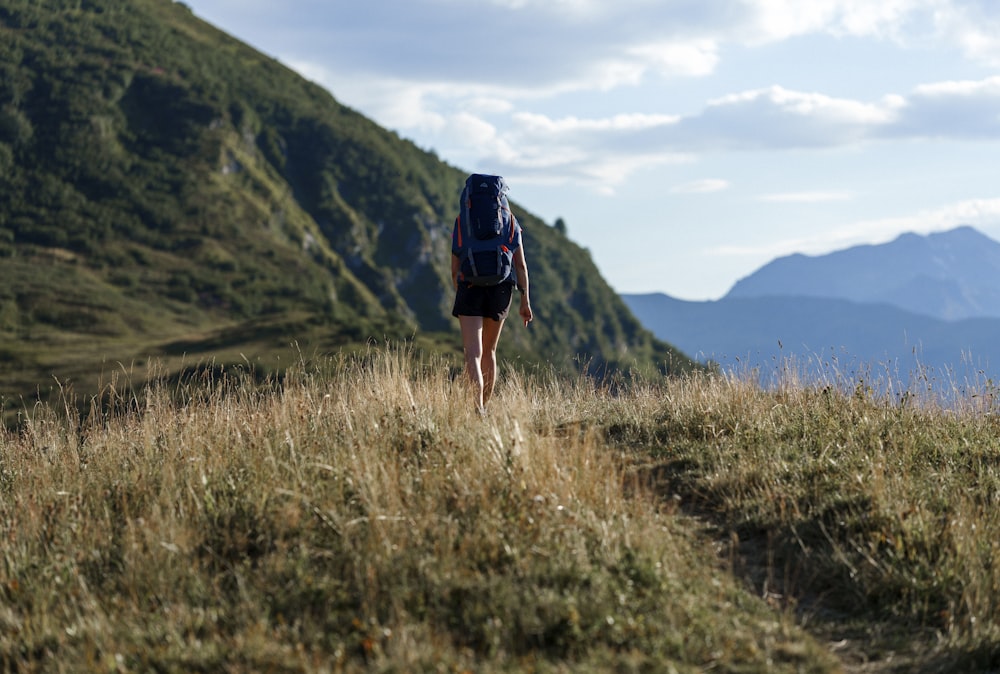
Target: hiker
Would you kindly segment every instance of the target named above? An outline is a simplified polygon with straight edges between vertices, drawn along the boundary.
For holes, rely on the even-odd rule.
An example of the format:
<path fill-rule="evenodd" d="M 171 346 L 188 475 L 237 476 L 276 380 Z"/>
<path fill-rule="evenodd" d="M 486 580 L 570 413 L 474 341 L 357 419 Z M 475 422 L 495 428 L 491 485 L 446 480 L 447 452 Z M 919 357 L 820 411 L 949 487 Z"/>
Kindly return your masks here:
<path fill-rule="evenodd" d="M 533 320 L 529 294 L 529 280 L 522 242 L 522 229 L 510 209 L 506 194 L 508 189 L 502 177 L 474 173 L 468 178 L 460 200 L 460 213 L 456 220 L 453 233 L 451 274 L 456 293 L 453 314 L 459 319 L 464 350 L 466 371 L 473 388 L 476 410 L 482 415 L 492 395 L 496 379 L 496 350 L 503 325 L 511 306 L 514 289 L 520 293 L 519 315 L 525 327 Z"/>

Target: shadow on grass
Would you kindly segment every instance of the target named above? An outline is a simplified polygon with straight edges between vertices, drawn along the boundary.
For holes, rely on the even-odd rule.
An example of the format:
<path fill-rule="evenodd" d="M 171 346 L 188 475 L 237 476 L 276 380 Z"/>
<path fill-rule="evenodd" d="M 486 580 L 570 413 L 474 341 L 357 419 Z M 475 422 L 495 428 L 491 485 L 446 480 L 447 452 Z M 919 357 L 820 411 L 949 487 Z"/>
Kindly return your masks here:
<path fill-rule="evenodd" d="M 981 646 L 970 649 L 942 643 L 944 629 L 933 624 L 937 618 L 923 619 L 900 615 L 892 587 L 865 594 L 854 579 L 850 561 L 843 559 L 842 545 L 835 537 L 846 538 L 857 514 L 873 510 L 865 497 L 843 498 L 812 516 L 780 525 L 755 522 L 744 513 L 733 512 L 706 483 L 698 460 L 683 457 L 632 467 L 630 491 L 654 494 L 667 510 L 696 521 L 699 529 L 713 544 L 721 563 L 753 593 L 776 609 L 794 613 L 797 623 L 823 643 L 842 661 L 846 671 L 882 674 L 943 674 L 955 672 L 1000 672 L 1000 647 Z M 923 617 L 939 613 L 931 606 Z"/>

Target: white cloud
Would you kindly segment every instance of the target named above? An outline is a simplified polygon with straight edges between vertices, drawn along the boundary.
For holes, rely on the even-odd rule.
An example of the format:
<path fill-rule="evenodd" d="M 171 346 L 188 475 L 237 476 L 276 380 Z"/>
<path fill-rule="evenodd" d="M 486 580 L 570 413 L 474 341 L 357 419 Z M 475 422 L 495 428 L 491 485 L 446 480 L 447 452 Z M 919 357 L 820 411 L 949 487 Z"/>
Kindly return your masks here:
<path fill-rule="evenodd" d="M 887 104 L 877 105 L 815 93 L 792 91 L 780 86 L 773 86 L 768 88 L 742 92 L 721 97 L 708 102 L 708 108 L 738 107 L 746 109 L 758 104 L 783 115 L 805 118 L 824 119 L 836 124 L 882 124 L 892 121 L 894 116 L 893 106 Z"/>
<path fill-rule="evenodd" d="M 555 171 L 568 180 L 589 176 L 597 185 L 620 184 L 633 172 L 669 162 L 687 161 L 694 155 L 721 150 L 815 148 L 832 148 L 900 138 L 1000 138 L 1000 76 L 983 79 L 933 82 L 916 86 L 908 96 L 894 94 L 869 102 L 775 86 L 732 93 L 709 100 L 701 110 L 686 116 L 669 113 L 619 113 L 603 117 L 551 116 L 523 109 L 532 103 L 532 92 L 482 84 L 465 89 L 446 84 L 336 77 L 327 67 L 300 61 L 291 65 L 304 75 L 357 102 L 381 124 L 421 137 L 433 148 L 468 165 L 493 163 L 512 168 Z M 764 200 L 830 200 L 831 194 L 771 195 Z"/>
<path fill-rule="evenodd" d="M 676 124 L 679 120 L 679 116 L 671 115 L 631 114 L 620 114 L 605 118 L 594 118 L 588 119 L 569 116 L 558 119 L 552 119 L 544 115 L 527 113 L 517 113 L 513 117 L 524 132 L 547 134 L 565 134 L 581 132 L 623 132 L 648 129 Z"/>
<path fill-rule="evenodd" d="M 900 122 L 894 129 L 888 129 L 889 135 L 918 137 L 985 138 L 1000 139 L 1000 77 L 996 76 L 977 81 L 949 81 L 926 84 L 916 88 L 908 101 L 900 109 L 901 113 Z"/>
<path fill-rule="evenodd" d="M 825 33 L 837 36 L 854 36 L 884 38 L 894 38 L 901 34 L 905 25 L 916 17 L 926 15 L 940 4 L 938 0 L 816 0 L 750 0 L 745 3 L 749 10 L 741 23 L 733 27 L 731 39 L 753 45 L 781 41 L 810 34 Z"/>
<path fill-rule="evenodd" d="M 991 67 L 1000 67 L 1000 17 L 994 0 L 966 0 L 950 2 L 939 2 L 935 14 L 935 22 L 939 37 L 944 41 L 955 45 L 969 58 Z"/>
<path fill-rule="evenodd" d="M 1000 138 L 1000 77 L 980 81 L 931 83 L 917 87 L 908 98 L 893 94 L 873 103 L 809 92 L 799 92 L 776 86 L 736 93 L 713 99 L 699 112 L 684 117 L 665 113 L 620 113 L 605 117 L 551 116 L 519 109 L 525 103 L 472 91 L 464 100 L 451 90 L 438 87 L 394 85 L 368 103 L 380 107 L 380 119 L 395 121 L 395 128 L 418 129 L 432 134 L 436 149 L 462 153 L 469 163 L 494 162 L 516 169 L 544 169 L 562 174 L 567 180 L 589 175 L 599 185 L 622 183 L 632 172 L 663 164 L 690 160 L 692 156 L 722 150 L 758 149 L 771 151 L 798 148 L 836 148 L 901 138 Z M 795 195 L 768 195 L 766 201 L 827 201 L 849 197 L 841 193 L 803 193 Z"/>
<path fill-rule="evenodd" d="M 316 13 L 310 28 L 285 43 L 283 58 L 297 70 L 332 90 L 337 97 L 403 134 L 442 134 L 457 111 L 483 117 L 499 128 L 524 127 L 529 105 L 569 94 L 598 95 L 669 82 L 674 78 L 702 78 L 716 73 L 728 45 L 776 42 L 818 33 L 904 40 L 914 31 L 927 33 L 980 59 L 1000 63 L 1000 19 L 992 1 L 958 0 L 731 0 L 697 4 L 631 0 L 609 3 L 592 0 L 497 0 L 473 7 L 458 0 L 380 0 L 379 6 L 299 0 L 285 12 L 254 5 L 277 41 L 294 18 Z M 834 147 L 878 138 L 1000 135 L 997 77 L 977 82 L 931 84 L 915 89 L 907 100 L 895 94 L 871 102 L 777 85 L 718 96 L 682 120 L 670 109 L 658 110 L 644 140 L 658 151 L 699 152 L 714 148 Z M 580 120 L 576 133 L 620 130 L 622 121 L 638 117 L 625 108 L 600 120 Z M 494 61 L 461 56 L 461 44 L 483 45 L 496 41 L 505 47 Z M 194 6 L 221 8 L 229 0 L 195 0 Z M 573 120 L 553 121 L 559 134 Z M 473 11 L 483 15 L 481 21 L 470 21 Z M 673 120 L 675 129 L 666 129 L 663 120 Z"/>
<path fill-rule="evenodd" d="M 697 152 L 748 149 L 779 150 L 793 148 L 822 148 L 855 145 L 878 135 L 897 119 L 900 101 L 886 98 L 876 104 L 813 93 L 792 91 L 778 85 L 724 96 L 709 101 L 703 111 L 680 120 L 670 141 L 677 148 Z"/>
<path fill-rule="evenodd" d="M 627 53 L 637 58 L 640 63 L 667 77 L 681 76 L 690 77 L 701 77 L 712 74 L 719 62 L 718 47 L 716 42 L 709 40 L 699 40 L 685 43 L 673 41 L 647 44 L 628 49 Z"/>
<path fill-rule="evenodd" d="M 507 150 L 506 145 L 499 142 L 496 127 L 480 118 L 470 114 L 460 113 L 449 118 L 447 122 L 448 131 L 458 143 L 485 148 L 492 148 L 495 154 L 505 154 Z"/>
<path fill-rule="evenodd" d="M 818 30 L 829 24 L 835 3 L 822 0 L 815 0 L 807 3 L 794 0 L 759 0 L 748 3 L 752 13 L 746 25 L 748 42 L 755 44 L 784 40 L 791 37 Z"/>
<path fill-rule="evenodd" d="M 1000 98 L 1000 76 L 995 76 L 977 81 L 966 80 L 958 81 L 946 81 L 921 85 L 915 88 L 914 95 L 920 97 L 933 98 L 964 97 Z"/>
<path fill-rule="evenodd" d="M 729 189 L 730 185 L 728 181 L 720 179 L 703 179 L 689 182 L 674 186 L 670 190 L 671 193 L 680 194 L 704 194 L 718 192 Z"/>
<path fill-rule="evenodd" d="M 331 3 L 318 0 L 296 0 L 286 3 L 237 3 L 233 0 L 190 0 L 197 12 L 211 16 L 234 15 L 240 26 L 256 21 L 272 46 L 268 50 L 295 61 L 322 58 L 333 69 L 367 74 L 373 79 L 387 78 L 417 82 L 444 81 L 467 86 L 487 78 L 507 88 L 534 88 L 537 92 L 574 90 L 599 91 L 638 84 L 650 77 L 702 77 L 714 72 L 727 45 L 758 45 L 818 34 L 925 42 L 931 38 L 992 66 L 1000 63 L 1000 20 L 993 0 L 714 0 L 710 2 L 659 2 L 655 0 L 493 0 L 487 3 L 471 3 L 466 0 L 381 0 L 371 3 Z M 475 54 L 496 43 L 494 67 L 485 72 L 482 59 L 461 56 L 471 45 Z M 308 28 L 290 31 L 292 25 L 305 22 Z"/>
<path fill-rule="evenodd" d="M 850 0 L 840 4 L 835 33 L 844 33 L 856 36 L 898 37 L 902 27 L 912 15 L 932 9 L 936 2 L 924 0 L 880 0 L 876 2 L 869 0 Z"/>
<path fill-rule="evenodd" d="M 950 81 L 924 84 L 916 87 L 908 98 L 893 93 L 876 102 L 859 101 L 816 93 L 794 91 L 778 86 L 735 93 L 710 100 L 700 113 L 683 118 L 675 126 L 674 148 L 702 152 L 715 149 L 768 149 L 844 147 L 866 142 L 904 138 L 915 139 L 935 138 L 966 139 L 970 138 L 1000 140 L 1000 76 L 977 81 Z"/>
<path fill-rule="evenodd" d="M 994 227 L 1000 226 L 1000 197 L 990 199 L 979 199 L 963 201 L 944 209 L 939 213 L 934 213 L 929 220 L 932 224 L 935 220 L 943 225 L 947 225 L 948 221 L 956 223 L 969 224 L 973 226 Z"/>
<path fill-rule="evenodd" d="M 589 119 L 569 116 L 556 119 L 536 113 L 516 113 L 505 135 L 511 152 L 501 157 L 486 155 L 486 161 L 498 160 L 509 167 L 508 173 L 530 172 L 544 169 L 549 175 L 536 177 L 551 181 L 554 173 L 566 181 L 573 180 L 591 184 L 600 192 L 611 193 L 615 186 L 627 180 L 632 173 L 668 162 L 686 161 L 688 157 L 663 147 L 636 148 L 636 138 L 647 132 L 676 124 L 678 117 L 669 115 L 631 114 Z M 525 181 L 534 181 L 532 175 L 524 176 Z"/>

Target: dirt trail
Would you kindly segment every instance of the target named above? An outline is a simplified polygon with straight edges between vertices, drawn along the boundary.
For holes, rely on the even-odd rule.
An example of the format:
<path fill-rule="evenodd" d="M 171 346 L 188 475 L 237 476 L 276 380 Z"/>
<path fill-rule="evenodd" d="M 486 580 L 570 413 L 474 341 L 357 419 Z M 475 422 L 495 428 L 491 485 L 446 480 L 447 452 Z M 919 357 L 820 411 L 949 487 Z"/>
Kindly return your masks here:
<path fill-rule="evenodd" d="M 954 671 L 942 656 L 933 652 L 936 635 L 930 632 L 921 634 L 894 624 L 859 623 L 856 617 L 831 609 L 828 599 L 803 592 L 803 568 L 808 562 L 804 555 L 778 566 L 774 561 L 773 546 L 766 532 L 737 535 L 723 512 L 699 504 L 697 498 L 685 498 L 693 492 L 681 468 L 666 463 L 633 467 L 637 480 L 665 501 L 677 515 L 690 520 L 693 528 L 702 532 L 723 565 L 751 591 L 779 610 L 794 612 L 799 626 L 827 648 L 842 663 L 844 674 L 950 674 Z"/>

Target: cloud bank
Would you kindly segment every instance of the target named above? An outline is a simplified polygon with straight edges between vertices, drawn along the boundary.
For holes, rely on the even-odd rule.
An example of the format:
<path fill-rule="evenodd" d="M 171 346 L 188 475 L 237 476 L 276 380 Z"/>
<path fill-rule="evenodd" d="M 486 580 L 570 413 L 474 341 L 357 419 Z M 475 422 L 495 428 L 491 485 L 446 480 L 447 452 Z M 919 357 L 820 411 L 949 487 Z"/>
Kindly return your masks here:
<path fill-rule="evenodd" d="M 721 0 L 717 2 L 630 0 L 608 3 L 591 0 L 496 0 L 483 4 L 446 0 L 385 0 L 375 3 L 326 3 L 310 0 L 296 4 L 296 10 L 323 16 L 313 37 L 322 59 L 311 61 L 306 47 L 288 45 L 291 65 L 401 133 L 427 139 L 445 154 L 476 153 L 468 160 L 527 178 L 544 173 L 547 180 L 592 180 L 595 185 L 615 185 L 627 180 L 632 172 L 713 152 L 838 148 L 903 139 L 1000 139 L 1000 76 L 973 81 L 929 81 L 905 93 L 887 92 L 876 100 L 859 100 L 780 86 L 734 91 L 704 101 L 700 109 L 686 111 L 631 112 L 623 108 L 604 116 L 564 116 L 540 111 L 558 97 L 626 94 L 639 86 L 667 89 L 673 81 L 711 76 L 730 47 L 763 45 L 815 34 L 862 37 L 899 43 L 901 49 L 932 43 L 988 65 L 1000 64 L 1000 22 L 985 1 L 870 0 Z"/>

